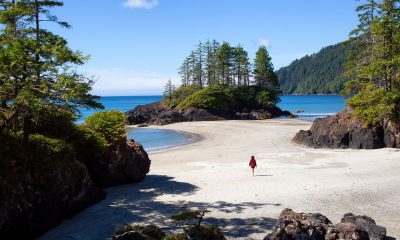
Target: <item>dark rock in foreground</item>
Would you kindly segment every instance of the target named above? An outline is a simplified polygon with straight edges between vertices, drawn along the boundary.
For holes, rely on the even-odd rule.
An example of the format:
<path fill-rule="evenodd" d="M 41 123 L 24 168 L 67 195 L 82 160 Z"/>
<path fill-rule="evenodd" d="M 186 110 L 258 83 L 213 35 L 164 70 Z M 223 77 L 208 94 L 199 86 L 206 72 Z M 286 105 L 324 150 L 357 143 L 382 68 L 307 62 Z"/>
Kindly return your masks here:
<path fill-rule="evenodd" d="M 278 220 L 272 232 L 265 237 L 264 240 L 286 240 L 290 239 L 321 240 L 334 240 L 338 239 L 351 240 L 384 240 L 386 237 L 386 229 L 375 224 L 375 221 L 371 218 L 364 216 L 357 216 L 350 213 L 344 215 L 344 217 L 340 224 L 333 225 L 329 219 L 323 215 L 318 213 L 314 214 L 297 213 L 290 209 L 284 209 L 280 215 Z"/>
<path fill-rule="evenodd" d="M 95 185 L 86 168 L 81 163 L 71 159 L 70 161 L 50 163 L 48 166 L 28 166 L 28 172 L 17 164 L 9 166 L 7 175 L 0 176 L 4 182 L 0 191 L 0 239 L 33 239 L 59 224 L 65 217 L 69 217 L 89 206 L 103 199 L 106 195 L 99 187 Z"/>
<path fill-rule="evenodd" d="M 34 239 L 57 225 L 65 218 L 70 217 L 89 206 L 105 198 L 105 193 L 100 187 L 137 182 L 142 180 L 149 171 L 150 161 L 147 154 L 141 145 L 132 140 L 128 140 L 105 152 L 92 153 L 97 150 L 89 146 L 82 152 L 73 153 L 63 158 L 53 158 L 40 155 L 36 152 L 41 150 L 30 146 L 25 146 L 32 149 L 33 156 L 29 158 L 29 155 L 21 159 L 0 159 L 0 239 Z M 9 144 L 10 150 L 18 147 Z M 75 159 L 74 155 L 79 155 L 79 161 Z M 43 156 L 36 160 L 35 155 Z"/>
<path fill-rule="evenodd" d="M 186 109 L 172 109 L 164 107 L 161 102 L 154 103 L 136 107 L 136 108 L 127 112 L 128 121 L 131 125 L 144 124 L 164 125 L 178 122 L 201 121 L 231 120 L 243 119 L 244 120 L 259 120 L 268 119 L 281 116 L 292 116 L 291 112 L 283 111 L 277 107 L 272 107 L 268 109 L 261 109 L 253 110 L 243 109 L 240 111 L 211 111 L 203 109 L 194 108 Z"/>
<path fill-rule="evenodd" d="M 146 175 L 149 171 L 151 162 L 146 152 L 140 144 L 131 139 L 130 139 L 125 143 L 120 143 L 108 152 L 102 154 L 95 158 L 88 158 L 85 163 L 95 182 L 102 187 L 108 187 L 118 185 L 138 182 L 144 179 Z"/>
<path fill-rule="evenodd" d="M 365 126 L 358 121 L 352 118 L 350 110 L 345 110 L 335 115 L 317 119 L 314 122 L 310 130 L 306 131 L 302 130 L 295 135 L 293 142 L 315 148 L 342 148 L 365 149 L 374 149 L 387 147 L 392 148 L 400 148 L 400 125 L 387 120 L 378 126 Z"/>

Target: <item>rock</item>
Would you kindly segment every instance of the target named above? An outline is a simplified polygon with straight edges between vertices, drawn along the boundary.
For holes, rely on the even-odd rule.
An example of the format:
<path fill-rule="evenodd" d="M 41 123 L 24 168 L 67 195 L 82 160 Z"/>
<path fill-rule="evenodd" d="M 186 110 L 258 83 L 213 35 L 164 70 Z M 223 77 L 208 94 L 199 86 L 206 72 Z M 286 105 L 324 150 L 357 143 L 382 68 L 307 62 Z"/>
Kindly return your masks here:
<path fill-rule="evenodd" d="M 140 124 L 136 126 L 139 128 L 144 128 L 150 126 L 147 124 Z"/>
<path fill-rule="evenodd" d="M 297 240 L 335 240 L 339 239 L 350 240 L 373 240 L 377 239 L 381 240 L 386 238 L 386 229 L 376 225 L 374 219 L 364 216 L 356 216 L 350 213 L 345 215 L 344 216 L 341 223 L 334 225 L 331 222 L 327 217 L 319 213 L 312 213 L 308 214 L 302 213 L 297 213 L 290 209 L 284 209 L 281 213 L 274 227 L 272 232 L 265 237 L 264 240 L 286 240 L 290 239 Z"/>
<path fill-rule="evenodd" d="M 146 152 L 140 144 L 129 138 L 127 142 L 123 142 L 118 144 L 108 151 L 90 159 L 87 159 L 85 163 L 88 169 L 96 183 L 103 187 L 107 187 L 124 184 L 138 182 L 144 179 L 146 175 L 149 171 L 151 162 Z"/>
<path fill-rule="evenodd" d="M 315 148 L 342 148 L 365 149 L 374 149 L 386 147 L 391 147 L 396 148 L 400 147 L 400 125 L 390 121 L 386 121 L 380 125 L 376 126 L 365 126 L 351 116 L 351 110 L 347 109 L 333 116 L 329 116 L 324 118 L 320 118 L 315 120 L 310 130 L 306 131 L 302 130 L 293 138 L 293 142 Z"/>
<path fill-rule="evenodd" d="M 339 239 L 350 240 L 369 240 L 369 236 L 367 232 L 363 230 L 356 225 L 352 223 L 340 223 L 336 225 L 335 228 L 337 230 Z"/>
<path fill-rule="evenodd" d="M 48 167 L 41 164 L 41 166 L 36 166 L 28 165 L 29 172 L 19 166 L 13 167 L 7 169 L 7 174 L 1 174 L 0 179 L 1 184 L 0 193 L 0 239 L 34 239 L 60 223 L 66 217 L 70 217 L 85 208 L 105 198 L 105 193 L 98 187 L 93 182 L 86 168 L 79 162 L 69 159 L 69 161 L 58 161 L 49 163 Z"/>
<path fill-rule="evenodd" d="M 277 107 L 271 107 L 268 109 L 255 109 L 251 111 L 247 109 L 243 109 L 243 111 L 239 112 L 233 110 L 221 111 L 211 111 L 204 109 L 195 108 L 183 109 L 173 109 L 163 106 L 162 102 L 153 103 L 136 107 L 135 109 L 131 110 L 126 113 L 128 121 L 131 125 L 144 124 L 164 125 L 178 122 L 199 121 L 236 120 L 234 119 L 259 120 L 268 119 L 281 116 L 292 116 L 291 112 L 283 111 Z"/>
<path fill-rule="evenodd" d="M 386 228 L 376 225 L 375 221 L 371 218 L 367 216 L 357 216 L 351 213 L 346 213 L 348 214 L 345 214 L 341 221 L 343 223 L 350 223 L 354 224 L 362 230 L 368 233 L 369 237 L 370 240 L 385 240 L 386 238 Z"/>

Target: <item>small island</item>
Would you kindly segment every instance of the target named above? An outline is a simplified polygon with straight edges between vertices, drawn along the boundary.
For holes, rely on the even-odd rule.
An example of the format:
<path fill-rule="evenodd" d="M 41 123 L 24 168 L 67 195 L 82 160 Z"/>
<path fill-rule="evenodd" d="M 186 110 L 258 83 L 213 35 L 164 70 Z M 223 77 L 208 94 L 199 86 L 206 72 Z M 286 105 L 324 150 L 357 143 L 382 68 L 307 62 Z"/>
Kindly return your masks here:
<path fill-rule="evenodd" d="M 220 43 L 215 41 L 200 42 L 197 47 L 184 61 L 180 69 L 182 84 L 177 90 L 170 80 L 166 83 L 163 101 L 138 107 L 127 112 L 128 121 L 131 125 L 144 124 L 151 124 L 162 125 L 179 122 L 192 121 L 235 120 L 260 120 L 283 116 L 293 116 L 290 112 L 284 111 L 277 107 L 280 92 L 278 79 L 273 67 L 272 60 L 265 46 L 258 48 L 252 69 L 249 61 L 248 54 L 241 46 L 233 47 L 227 42 Z"/>

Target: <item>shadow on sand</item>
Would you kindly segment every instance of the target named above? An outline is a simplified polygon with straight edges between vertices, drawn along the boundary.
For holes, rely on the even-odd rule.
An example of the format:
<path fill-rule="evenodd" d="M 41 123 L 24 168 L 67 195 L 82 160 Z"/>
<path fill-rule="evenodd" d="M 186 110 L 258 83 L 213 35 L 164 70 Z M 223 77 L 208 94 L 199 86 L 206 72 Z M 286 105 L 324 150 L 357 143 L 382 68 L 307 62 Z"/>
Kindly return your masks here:
<path fill-rule="evenodd" d="M 240 213 L 249 208 L 258 209 L 266 205 L 277 206 L 281 204 L 264 204 L 248 202 L 240 203 L 217 202 L 215 203 L 191 202 L 184 201 L 172 202 L 165 202 L 157 201 L 156 198 L 164 194 L 168 194 L 184 196 L 193 194 L 199 187 L 188 183 L 174 181 L 172 177 L 157 175 L 149 175 L 143 182 L 135 184 L 121 186 L 107 189 L 107 198 L 101 202 L 85 210 L 74 217 L 65 221 L 59 226 L 50 231 L 40 239 L 106 239 L 110 238 L 116 228 L 126 223 L 133 222 L 147 224 L 154 223 L 163 227 L 168 226 L 173 227 L 169 219 L 172 214 L 190 209 L 197 208 L 222 211 L 227 213 Z M 206 217 L 205 222 L 217 225 L 223 227 L 223 233 L 228 237 L 246 237 L 250 234 L 255 233 L 264 233 L 269 230 L 274 226 L 276 219 L 268 218 L 240 218 L 224 219 L 210 217 Z"/>

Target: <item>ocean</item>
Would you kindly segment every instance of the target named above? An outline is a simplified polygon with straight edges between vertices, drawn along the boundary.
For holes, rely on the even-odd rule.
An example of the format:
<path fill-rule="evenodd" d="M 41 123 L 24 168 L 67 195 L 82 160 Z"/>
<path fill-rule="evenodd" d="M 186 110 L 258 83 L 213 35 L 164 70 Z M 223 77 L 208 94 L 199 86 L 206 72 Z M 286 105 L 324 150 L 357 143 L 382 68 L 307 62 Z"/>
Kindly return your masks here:
<path fill-rule="evenodd" d="M 328 115 L 332 115 L 344 109 L 345 107 L 345 98 L 334 95 L 298 95 L 294 96 L 281 96 L 281 101 L 278 105 L 281 109 L 289 111 L 298 115 L 301 120 L 312 121 L 319 117 L 323 117 Z M 167 130 L 150 128 L 140 128 L 138 129 L 128 129 L 128 137 L 134 139 L 142 144 L 147 151 L 153 151 L 175 146 L 187 144 L 194 141 L 198 137 L 193 135 L 185 133 Z M 119 110 L 125 112 L 130 110 L 138 106 L 158 101 L 162 99 L 162 96 L 117 96 L 115 97 L 101 97 L 100 102 L 104 105 L 105 109 L 103 110 Z M 85 119 L 98 110 L 86 109 L 80 109 L 81 113 L 81 117 L 78 121 L 78 123 L 82 123 Z"/>

